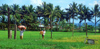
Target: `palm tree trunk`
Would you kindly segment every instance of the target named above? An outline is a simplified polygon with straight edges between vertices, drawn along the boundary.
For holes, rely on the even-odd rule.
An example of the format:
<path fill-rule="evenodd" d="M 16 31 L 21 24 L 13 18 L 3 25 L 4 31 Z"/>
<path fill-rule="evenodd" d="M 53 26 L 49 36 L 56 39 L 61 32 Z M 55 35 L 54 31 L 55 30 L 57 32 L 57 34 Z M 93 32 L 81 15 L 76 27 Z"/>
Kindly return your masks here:
<path fill-rule="evenodd" d="M 50 17 L 50 24 L 51 36 L 51 40 L 52 38 L 52 21 Z"/>
<path fill-rule="evenodd" d="M 45 26 L 45 16 L 44 18 L 44 26 Z M 45 27 L 44 27 L 44 28 L 45 28 Z"/>
<path fill-rule="evenodd" d="M 96 14 L 95 16 L 95 35 L 96 33 Z"/>
<path fill-rule="evenodd" d="M 3 31 L 3 27 L 2 25 L 2 29 Z"/>
<path fill-rule="evenodd" d="M 58 21 L 56 24 L 56 31 L 58 31 L 58 23 L 57 25 Z"/>
<path fill-rule="evenodd" d="M 10 15 L 9 11 L 10 9 L 8 7 L 8 39 L 12 38 L 10 36 Z"/>
<path fill-rule="evenodd" d="M 14 39 L 16 39 L 16 35 L 17 29 L 17 25 L 15 23 L 15 30 L 14 35 Z"/>
<path fill-rule="evenodd" d="M 57 23 L 57 32 L 59 30 L 58 25 Z"/>
<path fill-rule="evenodd" d="M 72 36 L 74 36 L 74 17 L 73 20 L 73 27 Z"/>
<path fill-rule="evenodd" d="M 39 21 L 41 26 L 40 18 L 39 16 Z M 41 28 L 40 26 L 40 30 L 41 32 Z"/>
<path fill-rule="evenodd" d="M 70 17 L 69 19 L 69 27 L 70 25 Z M 70 30 L 71 32 L 71 27 L 69 28 Z"/>
<path fill-rule="evenodd" d="M 81 32 L 81 23 L 79 23 L 79 29 Z"/>
<path fill-rule="evenodd" d="M 87 22 L 86 24 L 86 38 L 87 36 Z"/>
<path fill-rule="evenodd" d="M 69 26 L 70 24 L 70 17 L 69 19 Z"/>
<path fill-rule="evenodd" d="M 57 22 L 56 24 L 56 32 L 57 30 Z"/>
<path fill-rule="evenodd" d="M 87 25 L 86 20 L 85 18 L 86 28 L 86 38 L 87 36 Z"/>
<path fill-rule="evenodd" d="M 15 21 L 15 30 L 14 35 L 14 39 L 16 39 L 16 34 L 17 28 L 16 19 Z M 16 16 L 16 15 L 15 14 L 15 16 Z"/>

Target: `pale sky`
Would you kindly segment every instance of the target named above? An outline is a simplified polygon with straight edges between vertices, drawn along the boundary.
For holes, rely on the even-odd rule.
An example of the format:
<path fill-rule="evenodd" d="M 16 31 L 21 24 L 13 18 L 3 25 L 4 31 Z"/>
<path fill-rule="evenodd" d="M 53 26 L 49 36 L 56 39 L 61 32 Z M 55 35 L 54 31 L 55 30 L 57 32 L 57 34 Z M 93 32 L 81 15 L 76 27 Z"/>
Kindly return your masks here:
<path fill-rule="evenodd" d="M 68 8 L 70 3 L 75 2 L 79 4 L 83 3 L 81 4 L 88 6 L 89 8 L 93 8 L 95 4 L 99 4 L 100 6 L 100 0 L 0 0 L 0 6 L 2 6 L 2 4 L 6 4 L 10 5 L 17 4 L 21 6 L 24 5 L 28 5 L 32 4 L 36 9 L 36 6 L 38 6 L 42 4 L 42 2 L 51 3 L 55 6 L 54 7 L 58 5 L 59 5 L 61 9 L 65 10 L 65 8 Z M 79 20 L 75 20 L 75 23 L 79 23 Z M 93 21 L 94 21 L 94 20 L 93 19 Z M 87 20 L 87 22 L 88 22 L 88 21 Z"/>

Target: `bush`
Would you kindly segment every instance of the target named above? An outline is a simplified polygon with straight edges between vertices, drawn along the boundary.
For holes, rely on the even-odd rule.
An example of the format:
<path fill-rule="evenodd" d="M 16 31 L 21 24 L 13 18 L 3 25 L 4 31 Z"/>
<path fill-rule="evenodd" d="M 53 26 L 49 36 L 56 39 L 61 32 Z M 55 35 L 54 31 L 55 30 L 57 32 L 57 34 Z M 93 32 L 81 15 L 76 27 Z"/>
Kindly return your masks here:
<path fill-rule="evenodd" d="M 100 33 L 100 28 L 98 28 L 98 29 Z"/>
<path fill-rule="evenodd" d="M 68 32 L 68 29 L 65 29 L 53 28 L 52 31 L 57 31 L 64 32 Z"/>
<path fill-rule="evenodd" d="M 93 31 L 94 27 L 91 25 L 87 25 L 87 31 Z M 85 32 L 86 31 L 86 27 L 83 27 L 83 31 Z"/>
<path fill-rule="evenodd" d="M 8 30 L 8 28 L 5 28 L 5 30 Z"/>
<path fill-rule="evenodd" d="M 53 28 L 52 31 L 59 31 L 59 28 Z"/>
<path fill-rule="evenodd" d="M 66 29 L 61 30 L 64 32 L 68 32 L 68 30 Z"/>
<path fill-rule="evenodd" d="M 100 31 L 100 25 L 99 23 L 98 27 L 99 33 Z"/>

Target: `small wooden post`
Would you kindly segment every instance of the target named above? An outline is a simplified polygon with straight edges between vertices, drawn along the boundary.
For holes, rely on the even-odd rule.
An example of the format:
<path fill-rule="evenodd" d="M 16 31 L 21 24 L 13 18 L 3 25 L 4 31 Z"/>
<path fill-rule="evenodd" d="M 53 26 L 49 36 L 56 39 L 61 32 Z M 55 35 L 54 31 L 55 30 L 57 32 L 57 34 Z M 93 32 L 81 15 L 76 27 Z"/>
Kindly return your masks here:
<path fill-rule="evenodd" d="M 10 37 L 12 40 L 12 30 L 10 30 Z"/>

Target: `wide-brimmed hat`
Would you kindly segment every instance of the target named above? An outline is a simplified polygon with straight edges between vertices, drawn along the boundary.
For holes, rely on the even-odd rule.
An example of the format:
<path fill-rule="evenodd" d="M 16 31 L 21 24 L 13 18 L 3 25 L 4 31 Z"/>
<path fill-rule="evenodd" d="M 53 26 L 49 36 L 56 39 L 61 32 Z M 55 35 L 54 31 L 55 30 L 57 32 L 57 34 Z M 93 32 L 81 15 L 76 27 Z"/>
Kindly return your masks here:
<path fill-rule="evenodd" d="M 26 31 L 26 27 L 23 25 L 18 26 L 19 29 L 25 29 Z"/>

